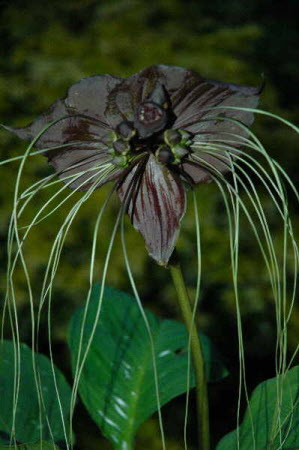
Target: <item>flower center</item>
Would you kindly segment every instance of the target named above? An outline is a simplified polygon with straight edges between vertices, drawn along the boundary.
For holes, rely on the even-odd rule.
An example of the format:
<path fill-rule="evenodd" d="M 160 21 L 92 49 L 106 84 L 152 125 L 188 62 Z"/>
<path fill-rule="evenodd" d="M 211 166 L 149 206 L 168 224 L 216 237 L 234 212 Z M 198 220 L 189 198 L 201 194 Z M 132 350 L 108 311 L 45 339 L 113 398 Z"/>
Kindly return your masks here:
<path fill-rule="evenodd" d="M 161 119 L 165 113 L 160 106 L 156 105 L 153 103 L 144 103 L 139 106 L 137 111 L 137 115 L 138 121 L 145 125 L 148 124 L 161 120 Z"/>
<path fill-rule="evenodd" d="M 175 119 L 175 116 L 171 108 L 171 101 L 168 93 L 163 84 L 159 82 L 157 82 L 152 90 L 144 100 L 136 106 L 134 118 L 134 127 L 138 133 L 138 137 L 143 140 L 154 136 L 158 133 L 162 133 L 166 128 L 170 128 Z"/>
<path fill-rule="evenodd" d="M 155 154 L 157 161 L 166 165 L 172 164 L 176 165 L 181 163 L 183 159 L 187 157 L 191 151 L 190 147 L 192 143 L 192 134 L 184 130 L 175 130 L 170 127 L 175 123 L 176 117 L 171 107 L 171 100 L 167 91 L 162 83 L 157 82 L 154 88 L 144 100 L 136 106 L 134 117 L 132 121 L 125 120 L 119 123 L 115 130 L 102 139 L 102 143 L 108 147 L 108 152 L 112 157 L 112 163 L 117 166 L 127 168 L 130 164 L 138 155 L 150 152 Z"/>
<path fill-rule="evenodd" d="M 117 166 L 125 168 L 129 167 L 131 161 L 135 159 L 138 154 L 143 154 L 147 152 L 154 153 L 156 158 L 159 163 L 167 165 L 177 165 L 183 162 L 191 152 L 193 134 L 185 130 L 166 129 L 166 130 L 146 138 L 140 138 L 138 130 L 135 129 L 133 123 L 128 121 L 123 121 L 117 127 L 115 131 L 108 134 L 102 141 L 108 148 L 107 152 L 112 156 L 112 163 Z M 146 104 L 147 108 L 142 103 L 138 112 L 140 113 L 143 120 L 150 119 L 154 122 L 159 121 L 163 116 L 163 112 L 159 106 Z"/>
<path fill-rule="evenodd" d="M 165 102 L 163 106 L 151 101 L 147 101 L 140 104 L 137 108 L 135 113 L 134 126 L 137 132 L 140 139 L 146 139 L 150 138 L 156 134 L 165 130 L 169 123 L 169 115 L 167 110 L 168 104 Z"/>

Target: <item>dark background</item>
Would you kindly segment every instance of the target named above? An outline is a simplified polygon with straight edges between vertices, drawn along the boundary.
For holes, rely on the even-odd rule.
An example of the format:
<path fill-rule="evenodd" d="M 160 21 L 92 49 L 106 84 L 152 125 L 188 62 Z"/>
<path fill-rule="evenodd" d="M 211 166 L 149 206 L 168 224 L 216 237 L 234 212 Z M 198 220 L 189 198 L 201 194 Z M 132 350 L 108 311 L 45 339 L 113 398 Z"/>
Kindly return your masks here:
<path fill-rule="evenodd" d="M 58 98 L 64 96 L 65 90 L 74 82 L 85 76 L 103 73 L 126 76 L 155 63 L 173 64 L 194 69 L 205 77 L 229 82 L 260 85 L 264 76 L 266 83 L 260 107 L 295 122 L 298 111 L 298 38 L 296 27 L 295 1 L 245 0 L 192 1 L 180 0 L 94 1 L 90 0 L 41 2 L 32 0 L 1 2 L 0 33 L 1 50 L 0 67 L 0 122 L 17 126 L 26 124 Z M 238 349 L 235 308 L 230 267 L 228 227 L 223 203 L 215 185 L 198 187 L 198 202 L 201 214 L 203 267 L 202 272 L 201 310 L 198 324 L 212 339 L 222 354 L 231 374 L 227 379 L 210 387 L 212 440 L 214 444 L 226 433 L 235 427 L 238 389 Z M 274 357 L 275 345 L 275 308 L 265 267 L 253 236 L 244 219 L 240 234 L 240 298 L 243 321 L 249 392 L 261 381 L 275 375 Z M 74 223 L 65 246 L 55 284 L 53 311 L 53 338 L 57 365 L 70 375 L 66 342 L 67 325 L 74 309 L 84 301 L 88 284 L 88 266 L 93 228 L 97 212 L 107 193 L 107 188 L 102 188 L 86 205 Z M 128 247 L 133 256 L 133 272 L 145 306 L 163 317 L 179 318 L 168 271 L 157 266 L 147 256 L 142 239 L 128 226 Z M 278 122 L 258 116 L 253 128 L 269 152 L 286 170 L 294 182 L 298 182 L 299 162 L 294 133 Z M 31 235 L 26 247 L 33 284 L 38 292 L 51 242 L 66 208 L 39 225 Z M 17 163 L 0 169 L 0 240 L 1 244 L 0 269 L 2 297 L 4 292 L 6 255 L 5 244 Z M 178 245 L 187 281 L 193 294 L 196 281 L 196 258 L 194 216 L 190 207 L 184 219 Z M 75 418 L 75 430 L 79 450 L 110 448 L 80 405 Z M 183 448 L 182 433 L 184 398 L 178 398 L 163 409 L 167 435 L 167 449 L 172 450 Z M 23 273 L 19 268 L 15 276 L 22 340 L 30 342 L 31 322 Z M 109 268 L 108 284 L 131 291 L 118 241 Z M 154 417 L 140 428 L 137 447 L 151 450 L 161 448 L 157 422 Z M 99 245 L 98 274 L 119 204 L 115 201 L 106 214 Z M 43 158 L 39 157 L 28 162 L 24 177 L 24 187 L 51 172 Z M 261 191 L 261 196 L 277 246 L 281 244 L 282 226 L 267 195 Z M 24 145 L 1 130 L 1 159 L 23 153 Z M 297 345 L 299 309 L 297 304 L 290 323 L 289 350 L 291 355 Z M 44 193 L 27 209 L 29 218 L 48 197 Z M 299 222 L 294 199 L 290 194 L 290 203 L 295 229 Z M 190 442 L 195 444 L 195 418 L 191 417 Z M 47 353 L 47 342 L 41 336 L 41 348 Z"/>

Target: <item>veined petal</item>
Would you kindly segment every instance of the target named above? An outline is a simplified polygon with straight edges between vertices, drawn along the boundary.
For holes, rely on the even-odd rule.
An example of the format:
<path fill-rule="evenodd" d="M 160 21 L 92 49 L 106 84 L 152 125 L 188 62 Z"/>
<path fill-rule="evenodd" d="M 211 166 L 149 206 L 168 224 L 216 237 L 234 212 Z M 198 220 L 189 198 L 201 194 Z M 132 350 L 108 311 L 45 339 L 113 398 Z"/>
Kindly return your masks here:
<path fill-rule="evenodd" d="M 178 118 L 172 128 L 182 128 L 195 134 L 199 141 L 206 142 L 216 140 L 225 142 L 230 139 L 239 139 L 235 136 L 243 137 L 248 135 L 247 131 L 231 120 L 232 119 L 249 127 L 253 122 L 254 116 L 252 112 L 239 110 L 238 107 L 252 108 L 256 108 L 258 104 L 260 89 L 257 88 L 213 81 L 205 80 L 198 76 L 198 80 L 196 84 L 196 73 L 190 76 L 189 83 L 177 91 L 175 95 L 176 103 L 174 110 Z"/>
<path fill-rule="evenodd" d="M 234 157 L 234 148 L 238 149 L 243 143 L 243 139 L 249 135 L 247 128 L 252 124 L 254 117 L 252 112 L 241 110 L 237 107 L 254 108 L 258 105 L 260 89 L 251 87 L 213 81 L 204 79 L 193 71 L 185 70 L 184 82 L 173 94 L 171 98 L 173 106 L 177 119 L 173 125 L 174 129 L 184 129 L 194 134 L 192 149 L 194 153 L 183 165 L 183 169 L 195 184 L 210 181 L 214 169 L 223 173 L 229 171 L 230 157 Z M 227 144 L 233 148 L 228 153 L 226 149 L 222 151 L 218 147 L 213 156 L 213 141 L 218 145 Z M 199 148 L 203 143 L 203 149 L 207 150 L 206 144 L 211 146 L 208 153 Z M 239 123 L 245 125 L 245 127 L 240 126 Z"/>
<path fill-rule="evenodd" d="M 192 70 L 182 68 L 174 66 L 160 65 L 150 67 L 139 73 L 143 77 L 147 76 L 153 79 L 157 80 L 165 86 L 170 95 L 173 111 L 177 118 L 172 128 L 177 129 L 185 129 L 197 135 L 200 140 L 209 141 L 216 138 L 226 140 L 229 138 L 229 134 L 235 134 L 241 136 L 246 136 L 246 131 L 241 129 L 238 125 L 228 120 L 222 119 L 234 119 L 241 122 L 247 126 L 251 125 L 254 119 L 253 113 L 245 111 L 238 110 L 238 107 L 254 108 L 257 106 L 261 89 L 252 87 L 229 83 L 224 83 L 206 79 L 202 77 Z M 237 109 L 226 109 L 226 107 L 231 107 Z"/>
<path fill-rule="evenodd" d="M 197 158 L 192 156 L 182 164 L 183 173 L 187 174 L 186 181 L 191 181 L 195 184 L 206 183 L 213 181 L 211 175 L 217 176 L 218 172 L 224 173 L 230 171 L 230 161 L 229 156 L 218 152 L 216 156 L 214 157 L 205 153 L 199 153 Z"/>
<path fill-rule="evenodd" d="M 134 121 L 134 116 L 138 105 L 146 100 L 150 94 L 158 84 L 162 85 L 170 95 L 182 86 L 185 79 L 187 70 L 176 66 L 159 65 L 155 65 L 142 70 L 124 79 L 109 93 L 107 109 L 105 113 L 107 119 L 112 127 L 116 127 L 122 120 Z"/>
<path fill-rule="evenodd" d="M 98 75 L 84 78 L 70 87 L 65 98 L 57 101 L 28 126 L 21 128 L 5 127 L 22 139 L 30 141 L 34 139 L 43 129 L 53 121 L 58 121 L 48 128 L 41 136 L 36 143 L 36 147 L 41 148 L 55 146 L 69 142 L 80 141 L 100 140 L 111 128 L 105 117 L 109 93 L 121 82 L 121 78 L 108 75 Z"/>
<path fill-rule="evenodd" d="M 175 66 L 161 65 L 156 65 L 147 68 L 121 81 L 110 93 L 108 97 L 108 107 L 106 111 L 106 116 L 110 121 L 111 126 L 115 126 L 122 120 L 134 121 L 134 112 L 138 104 L 143 102 L 158 83 L 166 89 L 170 97 L 172 110 L 176 119 L 171 128 L 176 129 L 185 129 L 197 135 L 199 140 L 206 142 L 216 139 L 226 141 L 233 135 L 237 135 L 241 137 L 247 136 L 246 131 L 230 120 L 222 119 L 234 119 L 248 126 L 252 124 L 254 117 L 252 112 L 238 110 L 238 107 L 256 108 L 259 100 L 260 88 L 245 86 L 229 83 L 224 83 L 206 79 L 192 70 Z M 237 109 L 225 109 L 231 107 Z"/>
<path fill-rule="evenodd" d="M 105 75 L 87 77 L 71 86 L 65 99 L 58 100 L 28 126 L 19 128 L 5 127 L 22 139 L 29 141 L 33 140 L 41 132 L 45 129 L 44 133 L 40 136 L 35 145 L 38 149 L 45 149 L 44 155 L 48 157 L 49 162 L 55 169 L 60 177 L 74 189 L 85 190 L 96 181 L 99 175 L 99 170 L 103 164 L 108 163 L 111 159 L 107 152 L 107 147 L 100 141 L 110 131 L 110 127 L 105 118 L 104 113 L 107 107 L 107 98 L 111 90 L 120 82 L 121 78 Z M 100 185 L 117 177 L 123 171 L 115 168 L 107 177 L 103 177 Z M 74 176 L 73 180 L 68 177 Z M 99 169 L 90 170 L 96 167 Z M 54 124 L 50 125 L 55 120 Z"/>
<path fill-rule="evenodd" d="M 87 116 L 107 124 L 107 121 L 105 115 L 105 111 L 107 107 L 109 93 L 118 85 L 123 81 L 123 78 L 113 76 L 106 74 L 104 75 L 97 75 L 84 78 L 72 85 L 68 91 L 65 103 L 69 111 L 74 110 L 75 112 L 79 112 Z"/>
<path fill-rule="evenodd" d="M 133 122 L 136 109 L 139 103 L 141 103 L 146 97 L 147 88 L 145 87 L 151 82 L 140 75 L 140 72 L 127 78 L 122 80 L 122 82 L 116 85 L 114 89 L 110 91 L 108 98 L 107 107 L 105 112 L 105 116 L 111 127 L 112 128 L 116 128 L 119 123 L 123 121 L 129 121 Z"/>
<path fill-rule="evenodd" d="M 125 180 L 119 189 L 119 195 L 122 202 L 128 201 L 128 211 L 134 226 L 143 236 L 150 256 L 161 265 L 166 265 L 174 249 L 179 232 L 180 226 L 180 222 L 184 214 L 186 202 L 185 197 L 185 190 L 182 183 L 177 175 L 169 171 L 164 165 L 157 163 L 154 155 L 150 155 L 146 163 L 144 170 L 141 170 L 141 162 L 130 171 Z"/>
<path fill-rule="evenodd" d="M 35 145 L 36 147 L 41 148 L 64 143 L 63 136 L 63 131 L 69 123 L 69 114 L 63 101 L 64 100 L 58 100 L 50 106 L 45 112 L 40 115 L 30 124 L 24 127 L 5 127 L 10 131 L 20 138 L 27 141 L 32 141 L 44 129 L 52 122 L 60 119 L 62 119 L 43 133 Z"/>
<path fill-rule="evenodd" d="M 49 157 L 49 162 L 55 169 L 59 178 L 61 178 L 72 189 L 76 189 L 80 191 L 85 191 L 96 182 L 96 188 L 98 188 L 107 182 L 115 180 L 122 175 L 124 169 L 117 168 L 111 164 L 111 157 L 107 153 L 100 150 L 93 151 L 85 147 L 79 150 L 77 149 L 69 149 L 66 151 L 61 151 L 55 155 L 51 160 Z"/>
<path fill-rule="evenodd" d="M 173 101 L 175 92 L 181 89 L 187 81 L 191 74 L 195 74 L 197 83 L 198 83 L 198 79 L 202 79 L 199 75 L 192 71 L 187 69 L 176 66 L 162 65 L 155 65 L 147 68 L 139 72 L 138 76 L 143 79 L 147 79 L 148 83 L 144 89 L 143 94 L 144 99 L 154 87 L 157 82 L 158 82 L 165 86 L 165 87 L 171 96 Z"/>

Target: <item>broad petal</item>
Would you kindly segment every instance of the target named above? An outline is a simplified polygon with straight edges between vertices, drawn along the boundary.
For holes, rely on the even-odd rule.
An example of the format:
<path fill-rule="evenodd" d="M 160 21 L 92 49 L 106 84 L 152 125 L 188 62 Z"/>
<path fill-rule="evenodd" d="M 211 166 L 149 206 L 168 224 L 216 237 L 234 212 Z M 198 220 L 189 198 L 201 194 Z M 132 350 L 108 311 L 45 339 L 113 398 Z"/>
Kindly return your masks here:
<path fill-rule="evenodd" d="M 138 104 L 142 102 L 146 98 L 145 89 L 149 82 L 146 78 L 144 78 L 137 73 L 125 79 L 120 83 L 109 93 L 106 111 L 105 114 L 106 119 L 110 126 L 115 129 L 122 121 L 129 121 L 133 122 L 136 108 Z"/>
<path fill-rule="evenodd" d="M 96 75 L 81 79 L 80 81 L 72 85 L 69 89 L 65 100 L 65 104 L 71 113 L 72 109 L 75 113 L 78 112 L 92 118 L 107 124 L 107 121 L 105 115 L 105 111 L 107 107 L 108 99 L 110 93 L 116 86 L 121 84 L 123 78 L 113 76 L 107 74 L 103 75 Z"/>
<path fill-rule="evenodd" d="M 194 136 L 192 149 L 195 157 L 193 162 L 183 164 L 183 169 L 193 180 L 194 184 L 211 181 L 209 165 L 223 173 L 229 171 L 230 157 L 234 157 L 235 150 L 241 147 L 249 133 L 246 127 L 250 126 L 254 119 L 254 113 L 240 110 L 237 107 L 256 108 L 259 100 L 259 89 L 250 87 L 211 81 L 197 78 L 197 74 L 191 73 L 186 79 L 186 84 L 174 94 L 173 98 L 176 103 L 175 111 L 178 118 L 172 128 L 180 128 L 192 132 Z M 228 154 L 227 150 L 215 149 L 215 156 L 213 156 L 213 142 L 218 145 L 227 145 L 232 147 Z M 202 143 L 207 151 L 206 143 L 212 146 L 208 154 L 199 148 Z M 245 127 L 239 126 L 241 122 Z M 234 109 L 225 109 L 231 107 Z"/>
<path fill-rule="evenodd" d="M 158 74 L 161 83 L 164 81 L 166 87 L 171 96 L 172 106 L 177 119 L 173 125 L 175 129 L 185 129 L 197 135 L 198 140 L 205 142 L 213 141 L 214 139 L 226 141 L 229 139 L 239 139 L 231 135 L 242 137 L 247 136 L 248 133 L 239 126 L 228 120 L 222 120 L 226 118 L 236 120 L 247 126 L 251 125 L 254 119 L 253 112 L 241 111 L 237 107 L 254 108 L 258 105 L 260 90 L 259 88 L 219 82 L 205 79 L 194 71 L 173 66 L 166 66 L 160 65 L 147 69 L 152 73 Z M 227 109 L 224 107 L 231 107 L 237 109 Z"/>
<path fill-rule="evenodd" d="M 239 110 L 236 108 L 241 107 L 256 108 L 259 98 L 260 88 L 251 87 L 208 80 L 191 70 L 175 66 L 161 65 L 153 65 L 125 79 L 114 87 L 109 95 L 108 100 L 109 107 L 106 111 L 106 116 L 114 127 L 123 120 L 134 120 L 134 112 L 137 105 L 145 100 L 158 82 L 164 86 L 170 96 L 174 114 L 177 118 L 172 127 L 185 129 L 197 135 L 198 139 L 206 142 L 216 139 L 226 141 L 233 135 L 242 137 L 247 136 L 246 130 L 242 130 L 237 124 L 223 118 L 234 119 L 250 127 L 254 119 L 253 113 Z M 237 109 L 226 109 L 227 105 Z"/>
<path fill-rule="evenodd" d="M 93 150 L 85 147 L 79 150 L 77 148 L 60 151 L 52 158 L 49 161 L 56 171 L 59 178 L 64 182 L 72 189 L 76 189 L 80 191 L 86 191 L 90 187 L 96 183 L 96 188 L 98 188 L 107 182 L 115 180 L 121 176 L 124 170 L 120 168 L 117 168 L 111 164 L 111 158 L 105 151 L 97 150 Z M 112 169 L 106 172 L 105 173 L 105 168 Z"/>
<path fill-rule="evenodd" d="M 202 154 L 199 159 L 191 158 L 182 164 L 183 173 L 187 175 L 185 180 L 194 184 L 207 183 L 213 180 L 211 175 L 217 176 L 218 172 L 224 173 L 230 171 L 230 159 L 226 156 L 221 156 L 217 155 L 217 158 L 206 154 Z"/>
<path fill-rule="evenodd" d="M 175 96 L 176 100 L 175 112 L 178 118 L 172 128 L 183 128 L 197 135 L 198 140 L 205 142 L 213 141 L 214 139 L 226 141 L 229 139 L 237 139 L 248 135 L 248 133 L 237 124 L 225 119 L 234 119 L 249 127 L 253 123 L 254 117 L 252 112 L 238 110 L 239 107 L 254 108 L 258 105 L 260 89 L 251 87 L 213 81 L 201 79 L 200 76 L 196 83 L 196 75 L 192 74 L 188 83 L 176 92 Z M 225 109 L 229 107 L 233 109 Z"/>
<path fill-rule="evenodd" d="M 180 222 L 184 214 L 186 204 L 184 187 L 178 176 L 170 171 L 164 166 L 156 162 L 154 155 L 150 155 L 143 171 L 141 168 L 141 163 L 133 168 L 129 173 L 119 190 L 119 195 L 122 202 L 126 202 L 127 197 L 129 200 L 128 211 L 134 226 L 143 236 L 150 256 L 157 262 L 162 265 L 167 265 L 170 257 L 174 249 L 179 232 L 180 226 Z"/>
<path fill-rule="evenodd" d="M 99 167 L 103 164 L 108 162 L 112 159 L 107 153 L 107 147 L 100 142 L 101 137 L 100 134 L 105 135 L 108 131 L 85 119 L 79 119 L 75 117 L 67 116 L 68 112 L 65 107 L 62 101 L 58 101 L 48 110 L 27 127 L 21 128 L 6 128 L 21 138 L 30 141 L 42 130 L 54 120 L 64 117 L 64 119 L 53 125 L 46 131 L 36 143 L 36 147 L 45 150 L 43 154 L 48 158 L 49 163 L 53 166 L 59 177 L 73 189 L 86 190 L 94 183 L 98 172 L 89 170 L 95 167 Z M 66 177 L 74 176 L 73 180 Z"/>
<path fill-rule="evenodd" d="M 98 171 L 89 171 L 94 167 L 108 162 L 112 158 L 107 155 L 107 148 L 100 140 L 110 131 L 110 127 L 104 116 L 104 112 L 107 106 L 107 98 L 110 92 L 122 79 L 108 75 L 101 75 L 85 78 L 71 86 L 65 99 L 57 101 L 34 121 L 26 127 L 20 128 L 4 127 L 22 139 L 32 141 L 40 133 L 45 130 L 34 146 L 40 149 L 45 149 L 44 153 L 61 178 L 65 178 L 72 175 L 77 176 L 80 172 L 87 171 L 77 178 L 70 184 L 70 188 L 85 190 L 95 181 Z M 119 171 L 115 170 L 105 181 L 112 180 Z M 53 121 L 57 122 L 47 128 Z M 64 181 L 70 183 L 70 178 Z M 95 177 L 90 179 L 94 173 Z"/>
<path fill-rule="evenodd" d="M 253 113 L 230 109 L 220 108 L 222 106 L 255 108 L 258 103 L 259 89 L 251 87 L 206 80 L 194 71 L 174 66 L 159 65 L 150 67 L 139 73 L 140 76 L 151 79 L 153 83 L 158 81 L 164 85 L 169 93 L 174 111 L 177 119 L 173 125 L 173 129 L 180 128 L 185 129 L 195 134 L 195 142 L 212 143 L 214 139 L 218 144 L 230 140 L 235 141 L 232 146 L 238 149 L 242 144 L 242 137 L 246 137 L 248 133 L 237 124 L 223 118 L 235 119 L 247 126 L 251 125 L 254 119 Z M 182 168 L 186 175 L 186 179 L 196 184 L 209 182 L 214 169 L 223 173 L 229 171 L 230 159 L 226 151 L 216 151 L 214 156 L 200 151 L 200 144 L 193 148 L 195 158 L 191 158 L 182 164 Z M 233 156 L 233 149 L 229 156 Z M 216 115 L 222 117 L 217 119 Z"/>
<path fill-rule="evenodd" d="M 79 141 L 98 140 L 110 130 L 109 124 L 106 120 L 104 113 L 107 107 L 108 96 L 110 92 L 123 79 L 107 75 L 99 75 L 85 78 L 76 83 L 69 88 L 66 98 L 57 101 L 52 105 L 34 121 L 26 127 L 21 128 L 5 127 L 22 139 L 27 140 L 32 140 L 53 121 L 58 121 L 44 132 L 38 140 L 36 146 L 40 148 L 55 146 L 69 142 Z"/>
<path fill-rule="evenodd" d="M 199 75 L 192 71 L 187 69 L 176 66 L 162 65 L 154 65 L 143 70 L 138 74 L 142 79 L 147 79 L 152 83 L 147 87 L 148 93 L 145 89 L 143 95 L 146 97 L 153 88 L 157 82 L 157 81 L 164 85 L 167 90 L 172 97 L 172 100 L 174 100 L 174 94 L 182 89 L 182 88 L 188 81 L 192 75 L 196 78 L 196 82 L 202 79 Z"/>
<path fill-rule="evenodd" d="M 137 105 L 143 102 L 153 90 L 158 83 L 162 84 L 166 89 L 170 95 L 181 87 L 184 82 L 186 76 L 187 70 L 176 66 L 159 65 L 155 65 L 145 69 L 122 80 L 122 82 L 116 85 L 114 89 L 110 93 L 108 99 L 108 106 L 105 115 L 107 120 L 114 129 L 122 120 L 134 121 L 134 116 Z"/>
<path fill-rule="evenodd" d="M 231 118 L 235 119 L 250 127 L 254 119 L 253 113 L 239 110 L 237 108 L 240 107 L 255 108 L 258 104 L 261 88 L 252 87 L 229 83 L 224 83 L 206 79 L 201 76 L 193 70 L 183 68 L 175 66 L 161 65 L 156 65 L 145 69 L 137 74 L 140 79 L 147 79 L 147 83 L 144 87 L 142 93 L 143 99 L 147 95 L 147 91 L 152 89 L 158 81 L 165 86 L 170 96 L 173 109 L 177 119 L 172 128 L 183 128 L 196 134 L 204 134 L 206 140 L 209 135 L 212 140 L 215 135 L 224 134 L 227 140 L 227 133 L 235 133 L 240 136 L 246 135 L 246 132 L 241 130 L 241 128 L 229 121 L 219 120 L 216 116 Z M 226 107 L 236 107 L 236 109 L 221 109 L 221 106 Z"/>

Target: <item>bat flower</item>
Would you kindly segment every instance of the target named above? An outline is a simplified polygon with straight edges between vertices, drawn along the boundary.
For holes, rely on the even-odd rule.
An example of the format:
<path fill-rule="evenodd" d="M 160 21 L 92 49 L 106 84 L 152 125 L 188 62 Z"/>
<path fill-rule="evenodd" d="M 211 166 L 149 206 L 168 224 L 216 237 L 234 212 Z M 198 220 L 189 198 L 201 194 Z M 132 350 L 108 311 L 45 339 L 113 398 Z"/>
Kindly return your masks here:
<path fill-rule="evenodd" d="M 109 181 L 115 181 L 120 200 L 128 213 L 135 228 L 143 235 L 149 253 L 159 264 L 166 265 L 172 253 L 179 233 L 180 223 L 186 208 L 186 186 L 211 181 L 213 174 L 227 172 L 234 152 L 224 149 L 214 153 L 205 151 L 207 144 L 232 141 L 247 136 L 246 128 L 238 123 L 250 126 L 253 121 L 253 114 L 240 108 L 256 108 L 260 89 L 250 87 L 211 81 L 203 78 L 194 71 L 174 66 L 155 65 L 126 78 L 103 75 L 87 77 L 71 86 L 65 98 L 57 101 L 26 128 L 5 127 L 21 138 L 29 141 L 38 137 L 34 146 L 42 150 L 59 176 L 73 189 L 85 191 L 91 188 L 97 188 Z"/>

